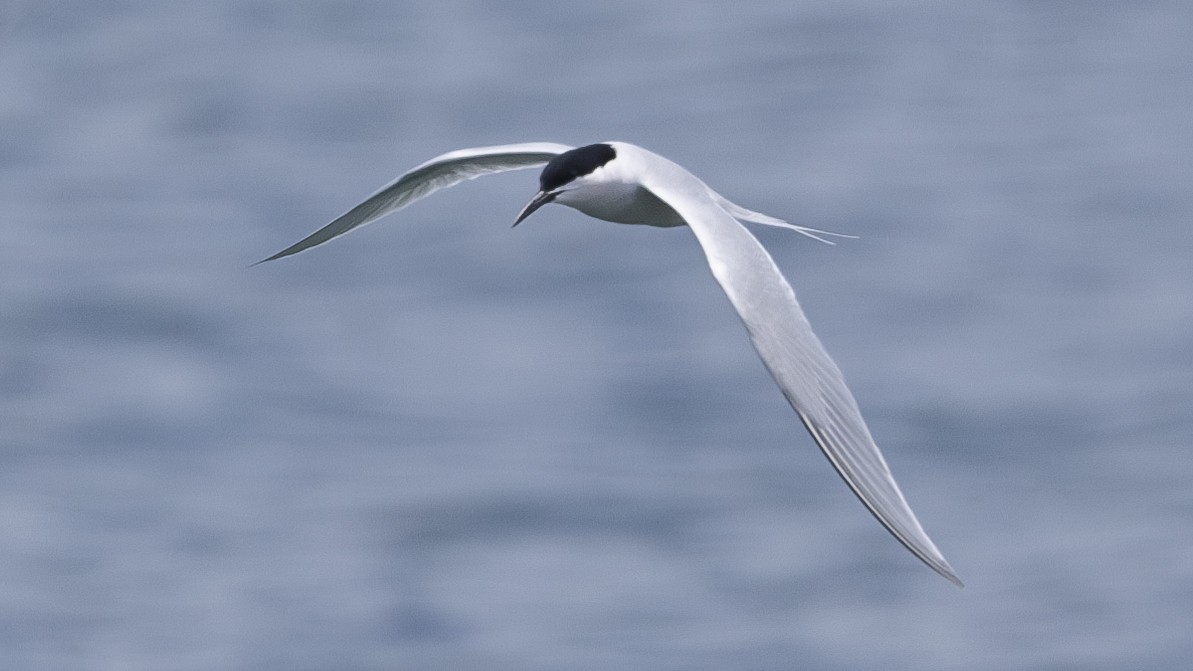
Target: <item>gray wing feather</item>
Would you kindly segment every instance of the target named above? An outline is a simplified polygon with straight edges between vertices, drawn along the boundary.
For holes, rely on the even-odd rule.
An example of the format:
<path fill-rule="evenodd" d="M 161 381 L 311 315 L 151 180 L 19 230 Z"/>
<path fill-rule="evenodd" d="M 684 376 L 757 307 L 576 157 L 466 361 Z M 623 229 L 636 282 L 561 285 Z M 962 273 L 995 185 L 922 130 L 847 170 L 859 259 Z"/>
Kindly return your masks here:
<path fill-rule="evenodd" d="M 434 192 L 483 175 L 538 166 L 546 163 L 556 156 L 571 149 L 567 146 L 553 143 L 525 143 L 465 149 L 446 153 L 422 164 L 402 175 L 347 212 L 305 238 L 258 263 L 280 259 L 316 246 L 401 208 Z"/>
<path fill-rule="evenodd" d="M 826 457 L 855 494 L 888 531 L 924 563 L 960 587 L 962 582 L 921 526 L 901 492 L 868 429 L 840 371 L 813 332 L 790 287 L 765 249 L 734 216 L 742 213 L 725 211 L 723 198 L 713 198 L 705 185 L 681 167 L 656 155 L 655 160 L 665 162 L 651 165 L 651 175 L 658 175 L 646 186 L 686 221 L 703 248 L 712 271 L 742 319 L 760 358 Z"/>

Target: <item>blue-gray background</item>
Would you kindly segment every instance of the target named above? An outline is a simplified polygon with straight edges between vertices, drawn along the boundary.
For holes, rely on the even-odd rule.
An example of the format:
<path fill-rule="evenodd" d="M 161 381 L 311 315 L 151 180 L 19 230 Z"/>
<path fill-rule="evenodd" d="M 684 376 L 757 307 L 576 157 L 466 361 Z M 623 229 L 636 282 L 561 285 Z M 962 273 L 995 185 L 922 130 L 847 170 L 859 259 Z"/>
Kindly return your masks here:
<path fill-rule="evenodd" d="M 1193 658 L 1193 458 L 1193 300 L 1193 10 L 1186 2 L 597 2 L 74 2 L 0 4 L 0 667 L 8 669 L 1185 669 Z M 688 231 L 615 226 L 554 206 L 511 232 L 512 217 L 537 187 L 533 170 L 467 183 L 320 249 L 280 263 L 246 266 L 307 234 L 410 166 L 455 147 L 540 140 L 579 144 L 608 139 L 634 141 L 678 160 L 736 202 L 795 222 L 863 236 L 832 248 L 781 230 L 759 230 L 845 372 L 910 501 L 969 587 L 959 591 L 921 566 L 869 517 L 829 468 L 767 377 Z"/>

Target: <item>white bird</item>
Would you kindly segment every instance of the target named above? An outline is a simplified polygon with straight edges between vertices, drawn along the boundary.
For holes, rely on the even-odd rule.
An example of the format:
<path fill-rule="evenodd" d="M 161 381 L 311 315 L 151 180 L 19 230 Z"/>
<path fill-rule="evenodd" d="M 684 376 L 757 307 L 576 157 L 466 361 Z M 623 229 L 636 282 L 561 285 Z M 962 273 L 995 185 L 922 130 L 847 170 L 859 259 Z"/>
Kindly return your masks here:
<path fill-rule="evenodd" d="M 959 587 L 963 584 L 921 525 L 902 494 L 869 431 L 841 373 L 812 330 L 789 285 L 766 250 L 738 220 L 789 228 L 823 241 L 820 235 L 840 235 L 794 225 L 735 205 L 678 164 L 635 145 L 622 142 L 605 142 L 576 148 L 553 143 L 529 143 L 464 149 L 443 154 L 412 169 L 315 233 L 258 263 L 292 255 L 327 241 L 441 189 L 484 175 L 545 165 L 540 176 L 540 189 L 516 217 L 515 226 L 543 205 L 555 202 L 609 222 L 667 227 L 687 225 L 699 240 L 712 272 L 741 317 L 760 358 L 821 450 L 849 487 L 885 528 L 921 561 Z"/>

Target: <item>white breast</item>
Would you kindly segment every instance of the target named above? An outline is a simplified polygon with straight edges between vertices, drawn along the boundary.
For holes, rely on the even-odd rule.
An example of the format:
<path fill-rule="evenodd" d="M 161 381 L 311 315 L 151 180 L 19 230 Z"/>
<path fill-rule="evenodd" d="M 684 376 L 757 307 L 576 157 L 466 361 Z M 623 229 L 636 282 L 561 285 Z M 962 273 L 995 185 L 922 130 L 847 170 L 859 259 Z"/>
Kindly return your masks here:
<path fill-rule="evenodd" d="M 623 179 L 601 168 L 582 183 L 561 193 L 554 202 L 571 207 L 591 217 L 616 223 L 670 227 L 685 225 L 684 220 L 669 206 L 635 181 Z"/>

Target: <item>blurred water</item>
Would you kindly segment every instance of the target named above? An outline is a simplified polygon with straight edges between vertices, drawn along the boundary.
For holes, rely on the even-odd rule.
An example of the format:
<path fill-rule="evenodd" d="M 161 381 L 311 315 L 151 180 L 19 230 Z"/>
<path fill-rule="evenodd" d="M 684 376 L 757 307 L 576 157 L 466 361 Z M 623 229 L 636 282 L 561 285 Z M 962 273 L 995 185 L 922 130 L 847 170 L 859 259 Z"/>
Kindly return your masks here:
<path fill-rule="evenodd" d="M 1191 477 L 1193 214 L 1193 12 L 1186 3 L 683 3 L 269 2 L 8 2 L 0 7 L 0 535 L 0 667 L 18 669 L 777 669 L 1183 669 L 1193 661 Z M 308 233 L 411 165 L 454 147 L 534 140 L 580 143 L 628 139 L 676 159 L 738 203 L 808 225 L 860 234 L 861 240 L 829 248 L 782 231 L 756 231 L 790 276 L 816 328 L 840 363 L 920 518 L 969 585 L 960 592 L 924 569 L 875 524 L 824 463 L 771 383 L 687 232 L 617 227 L 551 207 L 512 232 L 508 223 L 536 185 L 531 171 L 472 182 L 308 255 L 246 270 L 247 265 Z"/>

